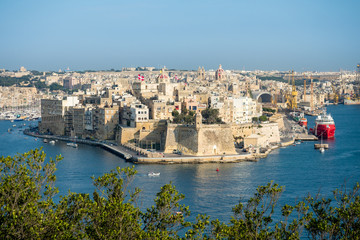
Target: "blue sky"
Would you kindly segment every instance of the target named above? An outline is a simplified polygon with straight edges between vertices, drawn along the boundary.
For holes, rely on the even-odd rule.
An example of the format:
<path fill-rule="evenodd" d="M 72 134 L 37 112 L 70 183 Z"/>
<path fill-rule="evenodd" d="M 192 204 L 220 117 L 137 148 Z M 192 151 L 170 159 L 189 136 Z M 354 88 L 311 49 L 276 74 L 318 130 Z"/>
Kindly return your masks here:
<path fill-rule="evenodd" d="M 353 70 L 360 61 L 360 33 L 359 29 L 360 17 L 360 1 L 316 0 L 224 0 L 220 1 L 204 0 L 161 0 L 146 1 L 134 0 L 130 1 L 112 0 L 45 0 L 0 0 L 0 68 L 12 70 L 24 66 L 28 69 L 45 71 L 63 69 L 69 66 L 71 70 L 100 69 L 120 69 L 124 67 L 149 66 L 183 69 L 197 69 L 199 65 L 209 69 L 216 69 L 220 63 L 224 69 L 267 70 L 336 71 L 340 69 Z"/>

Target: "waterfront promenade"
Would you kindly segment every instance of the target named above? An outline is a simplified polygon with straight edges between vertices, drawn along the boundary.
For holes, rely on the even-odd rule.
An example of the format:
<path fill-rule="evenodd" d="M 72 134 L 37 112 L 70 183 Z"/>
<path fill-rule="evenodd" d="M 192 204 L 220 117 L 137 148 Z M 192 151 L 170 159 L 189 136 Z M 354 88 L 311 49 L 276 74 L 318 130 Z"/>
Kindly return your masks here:
<path fill-rule="evenodd" d="M 24 134 L 39 138 L 48 139 L 60 140 L 60 141 L 80 143 L 100 147 L 128 161 L 138 164 L 168 164 L 191 163 L 197 164 L 200 163 L 231 163 L 247 161 L 257 161 L 268 156 L 272 150 L 282 147 L 293 145 L 295 140 L 311 141 L 315 141 L 318 139 L 314 135 L 308 134 L 302 129 L 301 132 L 298 125 L 292 121 L 284 118 L 286 133 L 281 139 L 280 143 L 271 145 L 266 149 L 253 149 L 249 152 L 243 152 L 242 149 L 237 149 L 238 154 L 228 155 L 221 154 L 221 155 L 198 156 L 190 155 L 181 155 L 173 153 L 154 152 L 136 147 L 130 144 L 120 145 L 110 141 L 98 141 L 74 138 L 62 136 L 48 135 L 41 135 L 36 132 L 32 132 L 29 130 L 25 130 Z"/>
<path fill-rule="evenodd" d="M 238 154 L 230 155 L 220 155 L 202 156 L 182 155 L 156 152 L 154 153 L 150 152 L 145 155 L 146 150 L 141 152 L 129 146 L 120 146 L 110 142 L 100 142 L 91 140 L 79 139 L 61 136 L 47 135 L 40 135 L 34 132 L 28 130 L 24 130 L 24 134 L 35 137 L 45 139 L 50 139 L 63 141 L 68 142 L 73 142 L 91 145 L 100 147 L 128 161 L 139 164 L 153 164 L 155 163 L 160 164 L 189 163 L 232 163 L 246 161 L 256 161 L 267 156 L 272 150 L 282 146 L 291 145 L 294 141 L 293 139 L 283 144 L 275 145 L 265 151 L 266 152 L 261 153 L 258 151 L 254 153 L 244 152 L 238 150 Z"/>

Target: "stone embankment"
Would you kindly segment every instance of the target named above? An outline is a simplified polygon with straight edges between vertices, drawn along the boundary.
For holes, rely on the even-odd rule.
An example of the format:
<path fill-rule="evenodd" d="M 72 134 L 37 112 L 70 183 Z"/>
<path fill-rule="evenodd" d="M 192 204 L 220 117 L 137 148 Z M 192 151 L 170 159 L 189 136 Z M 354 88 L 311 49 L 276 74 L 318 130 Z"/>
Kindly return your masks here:
<path fill-rule="evenodd" d="M 166 156 L 159 158 L 141 157 L 133 156 L 132 161 L 135 163 L 147 163 L 145 164 L 155 163 L 159 164 L 160 163 L 166 164 L 185 163 L 190 163 L 194 164 L 201 163 L 230 163 L 246 161 L 255 161 L 257 160 L 253 155 L 249 153 L 250 154 L 228 155 L 205 156 Z"/>
<path fill-rule="evenodd" d="M 26 134 L 35 137 L 47 139 L 51 139 L 69 142 L 81 143 L 100 147 L 128 161 L 138 164 L 165 164 L 188 163 L 231 163 L 247 161 L 257 161 L 258 159 L 267 157 L 270 152 L 277 148 L 292 145 L 296 139 L 300 139 L 298 135 L 297 138 L 284 138 L 281 143 L 272 146 L 268 148 L 263 152 L 257 151 L 254 153 L 243 153 L 232 155 L 195 156 L 172 154 L 165 154 L 161 152 L 155 152 L 137 147 L 129 143 L 119 146 L 109 142 L 100 142 L 91 140 L 79 139 L 61 136 L 47 135 L 40 135 L 25 129 L 24 134 Z M 302 140 L 316 140 L 313 138 L 309 137 L 310 135 L 299 136 Z"/>
<path fill-rule="evenodd" d="M 111 143 L 107 143 L 90 140 L 81 139 L 77 139 L 68 137 L 61 136 L 47 135 L 40 135 L 34 132 L 28 131 L 30 130 L 26 130 L 25 129 L 24 134 L 35 137 L 39 138 L 55 140 L 63 141 L 68 142 L 73 142 L 85 144 L 95 146 L 101 147 L 110 152 L 126 160 L 130 160 L 132 158 L 132 154 L 129 153 L 125 148 L 123 149 L 119 148 L 119 146 L 116 146 Z"/>

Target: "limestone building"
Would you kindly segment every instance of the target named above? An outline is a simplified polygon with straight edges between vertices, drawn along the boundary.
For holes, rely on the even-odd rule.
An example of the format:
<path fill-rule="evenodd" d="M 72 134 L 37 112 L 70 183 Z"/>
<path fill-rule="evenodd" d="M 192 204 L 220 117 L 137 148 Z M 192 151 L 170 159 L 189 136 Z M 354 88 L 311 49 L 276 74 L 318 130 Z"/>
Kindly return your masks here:
<path fill-rule="evenodd" d="M 222 81 L 226 80 L 226 74 L 224 70 L 222 68 L 221 64 L 220 64 L 218 69 L 216 70 L 215 75 L 215 80 L 222 82 Z"/>

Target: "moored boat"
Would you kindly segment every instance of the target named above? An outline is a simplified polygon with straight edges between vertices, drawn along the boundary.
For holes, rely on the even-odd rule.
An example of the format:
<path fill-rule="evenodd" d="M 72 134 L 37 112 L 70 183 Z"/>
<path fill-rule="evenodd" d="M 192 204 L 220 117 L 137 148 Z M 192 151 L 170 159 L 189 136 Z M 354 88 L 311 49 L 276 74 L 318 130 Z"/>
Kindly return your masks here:
<path fill-rule="evenodd" d="M 344 105 L 360 105 L 360 99 L 344 99 Z"/>
<path fill-rule="evenodd" d="M 299 124 L 300 126 L 307 127 L 307 119 L 304 117 L 299 120 Z"/>
<path fill-rule="evenodd" d="M 331 116 L 331 115 L 326 113 L 326 110 L 322 110 L 324 111 L 316 118 L 315 122 L 315 126 L 314 133 L 317 137 L 321 137 L 324 139 L 329 139 L 334 138 L 336 129 L 334 120 Z"/>
<path fill-rule="evenodd" d="M 67 145 L 68 146 L 76 148 L 78 147 L 78 144 L 77 144 L 73 142 L 68 142 Z"/>
<path fill-rule="evenodd" d="M 160 176 L 160 172 L 156 173 L 154 172 L 150 172 L 149 171 L 148 176 Z"/>

